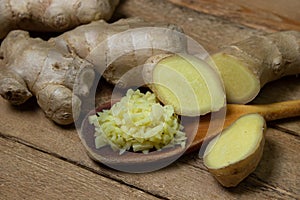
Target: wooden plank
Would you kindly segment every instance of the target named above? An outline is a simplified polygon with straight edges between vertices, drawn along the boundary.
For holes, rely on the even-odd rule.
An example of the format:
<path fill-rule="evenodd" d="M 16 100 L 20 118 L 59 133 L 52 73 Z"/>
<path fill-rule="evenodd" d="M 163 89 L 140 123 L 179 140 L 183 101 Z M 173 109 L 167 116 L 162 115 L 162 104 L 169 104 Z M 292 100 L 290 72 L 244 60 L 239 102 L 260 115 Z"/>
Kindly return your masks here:
<path fill-rule="evenodd" d="M 148 199 L 154 199 L 154 197 L 133 189 L 107 179 L 68 163 L 20 144 L 16 143 L 0 138 L 1 150 L 0 158 L 6 161 L 4 165 L 1 165 L 1 176 L 2 184 L 0 188 L 1 194 L 8 199 L 29 199 L 35 197 L 41 198 L 62 199 L 84 198 L 88 195 L 92 200 L 101 197 L 101 199 L 119 199 L 123 196 L 133 199 L 136 197 Z M 227 199 L 238 198 L 253 199 L 262 198 L 266 199 L 271 198 L 276 199 L 283 198 L 287 199 L 292 196 L 280 193 L 272 188 L 255 180 L 250 179 L 234 189 L 226 189 L 220 186 L 208 172 L 198 167 L 178 162 L 165 169 L 147 174 L 127 174 L 114 171 L 111 175 L 142 188 L 151 193 L 170 199 L 195 199 L 204 198 Z M 94 170 L 99 171 L 103 171 L 96 166 Z"/>
<path fill-rule="evenodd" d="M 58 199 L 144 199 L 158 199 L 158 198 L 136 189 L 127 186 L 96 174 L 72 164 L 61 160 L 49 155 L 28 147 L 19 143 L 13 142 L 3 138 L 0 138 L 0 161 L 1 159 L 0 172 L 1 180 L 0 189 L 1 199 Z"/>
<path fill-rule="evenodd" d="M 275 81 L 268 83 L 263 87 L 258 95 L 252 103 L 255 104 L 273 103 L 277 102 L 300 99 L 300 76 L 287 76 Z"/>
<path fill-rule="evenodd" d="M 171 2 L 178 5 L 186 7 L 201 12 L 217 16 L 222 17 L 231 21 L 241 23 L 254 28 L 266 30 L 300 30 L 300 1 L 296 0 L 264 0 L 266 1 L 254 0 L 250 1 L 244 0 L 228 0 L 225 2 L 221 0 L 168 0 Z"/>
<path fill-rule="evenodd" d="M 299 123 L 295 123 L 295 121 L 300 121 L 300 117 L 296 117 L 298 118 L 289 119 L 285 119 L 276 121 L 274 124 L 272 124 L 273 127 L 284 132 L 286 132 L 295 135 L 300 136 L 300 127 Z"/>
<path fill-rule="evenodd" d="M 279 187 L 284 189 L 288 192 L 293 193 L 295 198 L 300 196 L 300 182 L 299 178 L 300 174 L 299 167 L 300 169 L 300 163 L 298 151 L 300 148 L 300 142 L 299 137 L 289 135 L 279 131 L 272 129 L 267 130 L 266 144 L 262 161 L 254 174 L 255 177 L 275 187 Z"/>
<path fill-rule="evenodd" d="M 166 1 L 158 1 L 136 0 L 128 0 L 121 3 L 116 11 L 116 15 L 119 17 L 141 17 L 147 21 L 156 22 L 164 22 L 176 24 L 183 28 L 184 32 L 202 45 L 206 50 L 210 52 L 218 50 L 222 46 L 247 38 L 253 35 L 263 34 L 263 32 L 246 27 L 239 24 L 230 22 L 221 18 L 216 17 L 199 13 L 190 9 L 178 7 Z"/>

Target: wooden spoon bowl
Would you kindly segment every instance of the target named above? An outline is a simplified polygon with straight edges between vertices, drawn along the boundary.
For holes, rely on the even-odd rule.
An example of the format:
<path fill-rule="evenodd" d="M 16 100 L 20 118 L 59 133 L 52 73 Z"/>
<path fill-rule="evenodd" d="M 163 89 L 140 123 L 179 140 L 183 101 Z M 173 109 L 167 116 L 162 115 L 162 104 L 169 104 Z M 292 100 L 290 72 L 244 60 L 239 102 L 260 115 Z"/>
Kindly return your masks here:
<path fill-rule="evenodd" d="M 119 151 L 113 151 L 109 145 L 97 149 L 95 145 L 95 127 L 88 122 L 88 116 L 92 115 L 105 109 L 110 109 L 111 105 L 112 105 L 118 101 L 111 101 L 100 105 L 97 109 L 90 112 L 88 114 L 83 121 L 80 133 L 80 137 L 82 142 L 86 149 L 89 155 L 92 159 L 108 166 L 115 169 L 122 171 L 134 173 L 147 172 L 157 170 L 166 166 L 176 160 L 186 151 L 187 147 L 191 144 L 196 133 L 194 130 L 194 135 L 188 135 L 187 143 L 186 148 L 183 148 L 179 145 L 173 146 L 175 147 L 164 148 L 159 151 L 154 151 L 144 154 L 139 152 L 135 152 L 125 151 L 123 154 L 119 155 Z M 188 134 L 193 131 L 187 130 Z M 197 118 L 190 118 L 191 121 Z"/>

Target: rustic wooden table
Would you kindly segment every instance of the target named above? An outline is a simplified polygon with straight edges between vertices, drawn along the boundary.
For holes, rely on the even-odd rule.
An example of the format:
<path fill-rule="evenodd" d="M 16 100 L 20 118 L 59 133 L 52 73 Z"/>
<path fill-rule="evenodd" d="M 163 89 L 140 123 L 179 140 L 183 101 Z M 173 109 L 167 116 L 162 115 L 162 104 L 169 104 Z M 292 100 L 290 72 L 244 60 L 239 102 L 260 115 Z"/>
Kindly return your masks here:
<path fill-rule="evenodd" d="M 12 107 L 0 97 L 0 194 L 0 199 L 204 199 L 300 199 L 300 158 L 299 154 L 300 146 L 300 117 L 269 122 L 263 158 L 257 169 L 245 180 L 235 188 L 227 189 L 220 186 L 203 165 L 196 152 L 184 156 L 171 165 L 161 170 L 144 174 L 132 174 L 116 171 L 94 162 L 88 157 L 83 146 L 80 141 L 75 128 L 71 127 L 64 128 L 56 125 L 44 117 L 43 113 L 34 101 L 18 108 Z M 281 30 L 300 30 L 300 1 L 295 0 L 257 1 L 246 1 L 230 0 L 225 2 L 220 0 L 211 1 L 207 0 L 123 0 L 116 12 L 116 18 L 123 17 L 139 16 L 148 21 L 163 21 L 180 25 L 188 35 L 195 39 L 211 52 L 226 44 L 246 38 L 252 35 Z M 291 76 L 276 81 L 265 86 L 258 97 L 251 103 L 266 103 L 294 99 L 300 99 L 300 77 Z"/>

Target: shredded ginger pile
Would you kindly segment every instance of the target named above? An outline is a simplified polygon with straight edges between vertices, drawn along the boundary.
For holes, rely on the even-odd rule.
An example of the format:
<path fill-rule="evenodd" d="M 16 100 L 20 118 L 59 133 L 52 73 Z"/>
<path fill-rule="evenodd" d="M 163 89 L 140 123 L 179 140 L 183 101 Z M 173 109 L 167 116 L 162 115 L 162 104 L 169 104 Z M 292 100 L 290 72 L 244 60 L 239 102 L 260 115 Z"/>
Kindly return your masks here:
<path fill-rule="evenodd" d="M 162 106 L 157 100 L 154 94 L 149 92 L 148 91 L 145 95 L 138 90 L 134 91 L 130 88 L 125 96 L 120 101 L 113 105 L 110 110 L 105 110 L 89 117 L 89 123 L 95 125 L 95 142 L 96 148 L 100 148 L 109 144 L 114 151 L 119 150 L 120 154 L 131 149 L 135 152 L 142 152 L 146 154 L 151 150 L 160 150 L 167 147 L 172 147 L 178 144 L 184 149 L 186 142 L 186 136 L 184 132 L 182 132 L 183 126 L 179 124 L 178 116 L 174 112 L 173 106 L 168 105 Z"/>

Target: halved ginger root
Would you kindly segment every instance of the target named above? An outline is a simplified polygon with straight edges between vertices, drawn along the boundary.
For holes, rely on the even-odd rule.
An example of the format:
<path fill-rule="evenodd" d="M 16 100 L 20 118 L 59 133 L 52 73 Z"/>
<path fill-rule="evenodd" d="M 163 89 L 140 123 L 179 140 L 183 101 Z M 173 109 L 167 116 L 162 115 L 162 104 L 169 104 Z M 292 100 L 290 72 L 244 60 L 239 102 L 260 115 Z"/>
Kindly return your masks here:
<path fill-rule="evenodd" d="M 102 20 L 78 27 L 57 37 L 47 41 L 37 38 L 31 38 L 27 32 L 19 30 L 11 31 L 7 37 L 3 40 L 0 50 L 0 95 L 15 105 L 19 105 L 25 102 L 32 96 L 36 96 L 38 104 L 49 118 L 59 124 L 71 124 L 80 112 L 80 108 L 82 103 L 80 97 L 87 96 L 95 78 L 95 68 L 102 73 L 105 69 L 103 76 L 109 81 L 115 83 L 125 73 L 132 68 L 141 64 L 149 57 L 162 52 L 161 49 L 157 51 L 151 48 L 163 39 L 166 42 L 159 45 L 164 49 L 177 52 L 184 50 L 184 40 L 172 31 L 181 31 L 181 29 L 173 25 L 167 24 L 155 24 L 147 23 L 140 19 L 134 18 L 130 18 L 117 21 L 111 25 Z M 117 33 L 133 28 L 147 27 L 159 27 L 163 28 L 164 35 L 162 36 L 155 32 L 145 32 L 146 36 L 142 34 L 137 35 L 131 38 L 116 38 L 107 42 L 102 42 Z M 133 46 L 140 41 L 144 41 L 149 49 L 143 52 L 135 51 L 130 52 L 119 58 L 117 62 L 107 63 L 108 58 L 113 53 L 120 50 L 120 46 Z M 101 56 L 104 60 L 98 60 Z M 77 113 L 72 113 L 74 109 Z M 96 49 L 94 53 L 91 52 Z"/>
<path fill-rule="evenodd" d="M 263 36 L 254 36 L 226 47 L 217 53 L 213 54 L 211 57 L 220 71 L 225 87 L 227 99 L 228 103 L 233 103 L 244 104 L 249 102 L 255 98 L 263 86 L 267 83 L 287 75 L 300 74 L 300 32 L 292 31 L 287 31 L 285 32 L 279 32 L 270 34 Z"/>
<path fill-rule="evenodd" d="M 21 30 L 59 32 L 64 31 L 75 27 L 82 24 L 86 24 L 92 21 L 98 20 L 100 19 L 109 20 L 112 15 L 115 8 L 119 2 L 119 0 L 55 0 L 48 1 L 24 0 L 20 1 L 6 0 L 2 0 L 0 6 L 0 39 L 5 37 L 11 30 L 23 29 Z"/>
<path fill-rule="evenodd" d="M 205 62 L 193 56 L 185 54 L 161 54 L 149 58 L 144 67 L 143 72 L 145 82 L 147 82 L 151 90 L 156 94 L 158 99 L 164 104 L 173 106 L 177 114 L 185 116 L 196 116 L 203 115 L 207 113 L 220 110 L 221 108 L 225 106 L 225 95 L 223 86 L 218 74 L 214 69 Z"/>
<path fill-rule="evenodd" d="M 264 118 L 258 114 L 247 114 L 236 120 L 231 126 L 226 129 L 218 136 L 209 142 L 204 154 L 204 164 L 208 169 L 221 184 L 226 187 L 233 187 L 237 185 L 251 173 L 255 170 L 262 156 L 265 139 L 266 124 Z"/>

